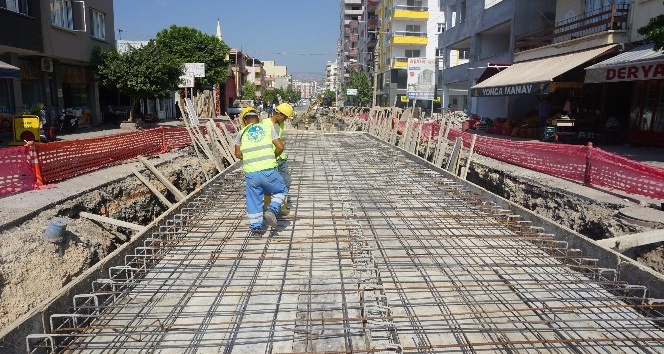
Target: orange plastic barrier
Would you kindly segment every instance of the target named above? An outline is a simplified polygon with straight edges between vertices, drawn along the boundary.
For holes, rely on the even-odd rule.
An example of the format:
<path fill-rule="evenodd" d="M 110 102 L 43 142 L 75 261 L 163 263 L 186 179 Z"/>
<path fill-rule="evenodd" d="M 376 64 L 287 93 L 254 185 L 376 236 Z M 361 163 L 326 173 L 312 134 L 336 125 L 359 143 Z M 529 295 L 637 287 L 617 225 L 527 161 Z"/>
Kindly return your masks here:
<path fill-rule="evenodd" d="M 36 178 L 30 158 L 30 153 L 31 147 L 28 145 L 24 146 L 7 148 L 0 149 L 0 197 L 10 195 L 16 193 L 34 189 L 36 186 Z"/>

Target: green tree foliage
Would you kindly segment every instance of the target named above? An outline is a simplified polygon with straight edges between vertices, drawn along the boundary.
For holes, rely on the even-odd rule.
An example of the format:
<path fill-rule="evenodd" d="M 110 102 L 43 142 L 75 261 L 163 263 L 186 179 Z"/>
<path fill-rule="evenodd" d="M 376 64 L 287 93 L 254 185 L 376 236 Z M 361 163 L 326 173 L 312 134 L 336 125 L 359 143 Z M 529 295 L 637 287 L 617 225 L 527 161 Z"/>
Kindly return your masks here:
<path fill-rule="evenodd" d="M 255 84 L 249 81 L 247 81 L 243 86 L 243 92 L 242 99 L 245 100 L 255 100 L 256 98 L 256 91 Z"/>
<path fill-rule="evenodd" d="M 289 85 L 289 87 L 285 89 L 281 88 L 272 89 L 268 89 L 263 92 L 263 98 L 265 102 L 272 103 L 272 102 L 279 103 L 287 102 L 292 103 L 297 102 L 301 97 L 301 92 L 293 90 L 292 86 Z"/>
<path fill-rule="evenodd" d="M 650 40 L 654 42 L 654 50 L 664 49 L 664 14 L 657 15 L 659 16 L 651 18 L 648 24 L 638 29 L 638 33 L 644 36 Z"/>
<path fill-rule="evenodd" d="M 155 98 L 164 97 L 177 88 L 182 69 L 181 64 L 152 40 L 147 45 L 137 48 L 133 48 L 123 53 L 113 50 L 107 50 L 96 47 L 93 52 L 91 62 L 101 85 L 116 90 L 120 93 L 130 97 L 131 105 L 129 121 L 133 121 L 133 111 L 138 101 L 142 98 Z"/>
<path fill-rule="evenodd" d="M 349 76 L 348 80 L 342 85 L 343 92 L 346 92 L 346 89 L 357 89 L 357 96 L 347 96 L 347 100 L 348 100 L 360 106 L 368 106 L 372 101 L 372 90 L 369 78 L 366 73 L 359 71 L 352 71 Z"/>
<path fill-rule="evenodd" d="M 182 27 L 174 25 L 167 29 L 164 29 L 157 33 L 156 38 L 156 42 L 178 60 L 180 64 L 189 63 L 205 63 L 206 77 L 196 79 L 196 85 L 210 85 L 225 82 L 228 72 L 230 63 L 226 59 L 230 51 L 229 47 L 225 43 L 214 36 L 206 34 L 196 29 L 189 27 Z"/>
<path fill-rule="evenodd" d="M 335 92 L 328 89 L 322 95 L 321 102 L 323 106 L 334 106 L 336 103 L 336 96 Z"/>

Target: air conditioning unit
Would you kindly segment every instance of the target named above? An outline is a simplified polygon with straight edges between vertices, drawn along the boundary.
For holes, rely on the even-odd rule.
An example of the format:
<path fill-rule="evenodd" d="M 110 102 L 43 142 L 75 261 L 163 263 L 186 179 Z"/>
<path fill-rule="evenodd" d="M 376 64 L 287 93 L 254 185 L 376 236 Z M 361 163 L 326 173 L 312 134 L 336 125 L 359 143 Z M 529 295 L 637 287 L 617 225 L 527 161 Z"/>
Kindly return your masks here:
<path fill-rule="evenodd" d="M 41 58 L 41 70 L 45 72 L 53 72 L 53 62 L 51 58 Z"/>

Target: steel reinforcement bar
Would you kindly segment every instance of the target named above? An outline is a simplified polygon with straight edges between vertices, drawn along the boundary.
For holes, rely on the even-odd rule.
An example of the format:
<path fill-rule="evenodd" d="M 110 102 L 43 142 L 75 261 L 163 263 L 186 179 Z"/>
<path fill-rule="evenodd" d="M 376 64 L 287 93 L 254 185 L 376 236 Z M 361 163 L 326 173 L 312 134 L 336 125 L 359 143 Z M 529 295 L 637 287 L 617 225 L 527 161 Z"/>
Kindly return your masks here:
<path fill-rule="evenodd" d="M 634 263 L 608 250 L 599 258 L 592 242 L 438 169 L 411 154 L 362 133 L 288 132 L 290 166 L 294 181 L 290 193 L 294 209 L 279 220 L 279 226 L 260 238 L 247 235 L 243 175 L 237 171 L 220 176 L 166 217 L 124 260 L 124 265 L 109 267 L 107 276 L 93 281 L 90 292 L 73 295 L 70 312 L 50 315 L 47 333 L 34 333 L 25 338 L 28 353 L 438 353 L 442 352 L 523 353 L 664 353 L 663 302 L 652 297 L 653 288 L 663 285 L 662 277 L 644 268 L 626 275 L 623 263 Z"/>

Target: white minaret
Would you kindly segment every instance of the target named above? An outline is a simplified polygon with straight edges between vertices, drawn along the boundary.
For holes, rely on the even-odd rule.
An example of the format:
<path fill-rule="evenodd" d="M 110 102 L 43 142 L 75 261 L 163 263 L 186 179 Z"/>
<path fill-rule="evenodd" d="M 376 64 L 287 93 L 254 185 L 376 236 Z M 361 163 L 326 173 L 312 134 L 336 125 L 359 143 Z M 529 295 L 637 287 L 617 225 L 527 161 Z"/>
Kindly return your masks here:
<path fill-rule="evenodd" d="M 223 40 L 222 37 L 220 22 L 219 18 L 217 22 L 216 36 L 219 40 Z"/>

